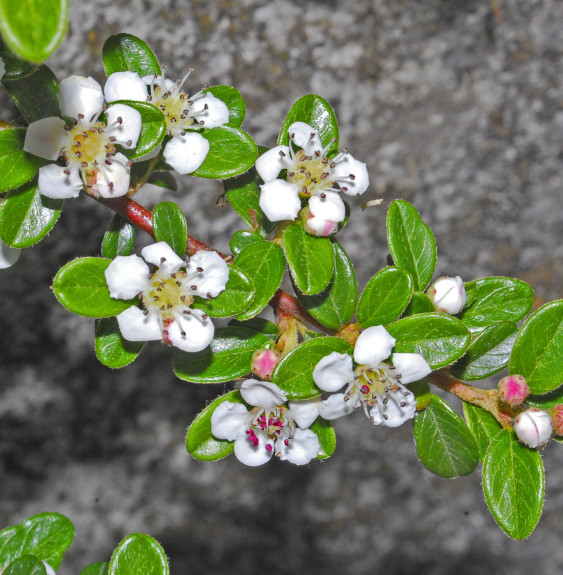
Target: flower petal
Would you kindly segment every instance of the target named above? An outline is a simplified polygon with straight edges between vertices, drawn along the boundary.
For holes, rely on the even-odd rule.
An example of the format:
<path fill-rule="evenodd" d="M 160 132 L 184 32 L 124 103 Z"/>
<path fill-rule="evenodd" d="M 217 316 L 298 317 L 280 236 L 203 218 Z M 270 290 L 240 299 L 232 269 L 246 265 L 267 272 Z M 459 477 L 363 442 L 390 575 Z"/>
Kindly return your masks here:
<path fill-rule="evenodd" d="M 101 86 L 91 77 L 86 77 L 73 75 L 62 80 L 59 85 L 59 91 L 58 98 L 62 115 L 77 120 L 82 124 L 88 125 L 99 115 L 103 108 L 104 100 L 104 96 Z"/>
<path fill-rule="evenodd" d="M 289 158 L 289 147 L 281 145 L 270 149 L 260 156 L 255 163 L 255 167 L 258 173 L 264 182 L 268 182 L 276 179 L 282 170 L 288 167 L 288 165 L 285 158 Z"/>
<path fill-rule="evenodd" d="M 192 132 L 188 132 L 183 135 L 176 135 L 166 144 L 163 155 L 166 161 L 174 170 L 180 174 L 185 174 L 194 172 L 202 165 L 209 151 L 210 145 L 208 141 L 198 133 Z"/>
<path fill-rule="evenodd" d="M 5 269 L 11 266 L 16 263 L 20 256 L 21 250 L 7 245 L 0 241 L 0 269 Z"/>
<path fill-rule="evenodd" d="M 301 204 L 297 186 L 283 180 L 278 179 L 267 182 L 260 186 L 261 190 L 261 194 L 259 202 L 260 207 L 270 221 L 294 220 L 301 208 Z"/>
<path fill-rule="evenodd" d="M 416 410 L 416 399 L 412 392 L 403 390 L 399 388 L 384 395 L 388 398 L 387 403 L 379 402 L 371 409 L 369 419 L 375 425 L 383 425 L 389 427 L 396 427 L 401 425 L 408 420 L 414 417 Z"/>
<path fill-rule="evenodd" d="M 394 353 L 392 359 L 393 365 L 397 371 L 394 375 L 399 382 L 403 384 L 407 384 L 421 379 L 430 373 L 431 373 L 432 369 L 422 355 L 415 353 Z"/>
<path fill-rule="evenodd" d="M 186 267 L 187 275 L 184 281 L 186 285 L 194 285 L 198 288 L 192 292 L 195 294 L 206 299 L 209 295 L 215 297 L 224 290 L 229 278 L 230 269 L 224 260 L 215 252 L 211 251 L 200 250 L 191 257 Z M 202 269 L 201 273 L 198 269 Z"/>
<path fill-rule="evenodd" d="M 131 255 L 127 256 L 118 256 L 109 264 L 104 273 L 111 297 L 117 299 L 131 299 L 148 287 L 150 283 L 148 277 L 150 271 L 148 266 L 142 258 L 136 255 Z"/>
<path fill-rule="evenodd" d="M 375 368 L 384 360 L 390 356 L 396 341 L 382 325 L 370 327 L 364 330 L 360 335 L 357 340 L 354 352 L 354 359 L 358 364 L 367 365 Z"/>
<path fill-rule="evenodd" d="M 331 235 L 338 230 L 338 222 L 323 219 L 318 217 L 312 216 L 306 220 L 306 225 L 307 231 L 313 235 L 324 237 Z"/>
<path fill-rule="evenodd" d="M 128 100 L 145 102 L 148 96 L 147 85 L 136 72 L 126 71 L 112 73 L 108 78 L 104 87 L 104 91 L 105 99 L 108 103 L 120 100 Z"/>
<path fill-rule="evenodd" d="M 333 394 L 321 403 L 320 410 L 320 414 L 324 419 L 331 420 L 336 419 L 354 412 L 354 403 L 350 400 L 346 400 L 346 395 L 341 393 L 339 394 Z"/>
<path fill-rule="evenodd" d="M 157 266 L 165 273 L 172 274 L 179 270 L 185 263 L 166 242 L 162 241 L 147 246 L 142 249 L 141 254 L 146 261 Z"/>
<path fill-rule="evenodd" d="M 323 147 L 318 132 L 313 127 L 303 122 L 295 122 L 289 126 L 288 132 L 290 136 L 290 140 L 294 142 L 296 146 L 307 152 L 312 152 L 317 150 L 322 151 Z"/>
<path fill-rule="evenodd" d="M 314 398 L 298 401 L 293 401 L 289 402 L 289 415 L 297 424 L 302 429 L 309 428 L 319 415 L 319 411 L 321 403 L 320 396 Z"/>
<path fill-rule="evenodd" d="M 279 456 L 281 460 L 287 460 L 292 463 L 298 465 L 303 465 L 308 463 L 318 455 L 320 448 L 320 443 L 316 434 L 312 431 L 308 429 L 296 429 L 292 437 L 289 441 L 287 446 L 283 441 L 276 441 L 276 447 L 279 447 Z"/>
<path fill-rule="evenodd" d="M 193 98 L 193 103 L 189 110 L 189 115 L 195 118 L 202 125 L 208 129 L 221 126 L 229 122 L 229 110 L 226 104 L 221 100 L 210 93 L 206 93 L 199 97 Z"/>
<path fill-rule="evenodd" d="M 105 198 L 111 198 L 123 196 L 128 192 L 130 180 L 130 170 L 127 157 L 120 153 L 117 153 L 108 160 L 110 164 L 105 163 L 99 165 L 96 174 L 96 183 L 92 186 L 91 190 Z"/>
<path fill-rule="evenodd" d="M 362 194 L 365 192 L 369 185 L 369 176 L 366 164 L 355 159 L 349 154 L 341 153 L 333 159 L 336 165 L 331 174 L 332 179 L 339 185 L 341 190 L 345 193 L 352 196 Z"/>
<path fill-rule="evenodd" d="M 150 341 L 162 339 L 162 330 L 158 315 L 149 313 L 146 317 L 142 310 L 135 306 L 131 306 L 116 317 L 121 333 L 124 339 L 131 341 Z"/>
<path fill-rule="evenodd" d="M 450 314 L 457 314 L 466 306 L 467 296 L 463 281 L 458 275 L 454 278 L 448 277 L 439 278 L 431 287 L 427 293 L 437 310 Z"/>
<path fill-rule="evenodd" d="M 328 191 L 323 193 L 323 197 L 316 195 L 309 198 L 309 207 L 313 216 L 334 222 L 342 222 L 345 218 L 345 205 L 340 196 L 337 192 L 332 192 Z"/>
<path fill-rule="evenodd" d="M 249 466 L 256 466 L 264 464 L 270 460 L 274 452 L 274 441 L 263 431 L 259 429 L 254 429 L 255 434 L 258 439 L 258 445 L 255 447 L 247 437 L 240 437 L 234 441 L 234 451 L 235 455 L 240 462 Z M 270 450 L 266 449 L 269 444 Z"/>
<path fill-rule="evenodd" d="M 275 384 L 270 382 L 248 379 L 243 382 L 240 389 L 241 395 L 246 402 L 251 405 L 269 409 L 287 402 L 287 398 L 284 392 Z"/>
<path fill-rule="evenodd" d="M 129 106 L 121 104 L 114 104 L 106 109 L 107 126 L 106 133 L 107 137 L 116 137 L 116 143 L 127 149 L 132 149 L 136 147 L 141 130 L 142 124 L 141 114 L 136 110 Z"/>
<path fill-rule="evenodd" d="M 53 117 L 48 117 L 33 122 L 28 126 L 24 143 L 23 151 L 33 154 L 42 158 L 54 161 L 58 159 L 61 151 L 65 146 L 69 144 L 69 136 L 64 129 L 65 123 L 61 118 Z"/>
<path fill-rule="evenodd" d="M 190 315 L 177 315 L 175 321 L 169 324 L 167 328 L 169 341 L 175 346 L 187 352 L 197 352 L 206 348 L 212 341 L 214 334 L 214 326 L 211 320 L 203 311 L 196 309 L 191 309 Z"/>
<path fill-rule="evenodd" d="M 335 352 L 333 352 L 324 357 L 318 362 L 313 371 L 313 379 L 316 385 L 322 390 L 332 392 L 339 390 L 346 384 L 354 379 L 353 364 L 351 355 Z"/>
<path fill-rule="evenodd" d="M 77 197 L 83 188 L 83 183 L 80 177 L 78 168 L 71 165 L 67 168 L 54 164 L 50 164 L 39 169 L 38 187 L 41 194 L 48 197 L 59 199 Z"/>
<path fill-rule="evenodd" d="M 223 401 L 214 411 L 211 416 L 211 433 L 217 438 L 232 441 L 240 437 L 245 437 L 245 431 L 248 427 L 252 417 L 245 406 L 240 403 L 235 403 L 228 401 Z"/>

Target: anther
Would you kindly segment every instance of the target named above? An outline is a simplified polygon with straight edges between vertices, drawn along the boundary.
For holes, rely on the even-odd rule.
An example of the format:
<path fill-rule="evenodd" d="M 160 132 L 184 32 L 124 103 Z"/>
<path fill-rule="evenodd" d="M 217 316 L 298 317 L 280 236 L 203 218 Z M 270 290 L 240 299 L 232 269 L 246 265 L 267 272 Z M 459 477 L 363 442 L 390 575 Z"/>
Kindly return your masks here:
<path fill-rule="evenodd" d="M 204 314 L 201 316 L 203 320 L 205 320 L 209 318 L 208 314 Z"/>
<path fill-rule="evenodd" d="M 84 119 L 84 114 L 79 113 L 77 116 L 77 118 L 81 120 L 82 119 Z"/>
<path fill-rule="evenodd" d="M 313 132 L 310 134 L 310 140 L 313 140 L 314 139 L 316 134 Z"/>
<path fill-rule="evenodd" d="M 81 158 L 82 157 L 82 153 L 79 151 L 78 150 L 75 154 L 77 158 Z"/>
<path fill-rule="evenodd" d="M 349 174 L 349 178 L 352 180 L 355 180 L 355 175 L 353 174 Z"/>
<path fill-rule="evenodd" d="M 149 312 L 148 308 L 147 310 L 144 310 L 143 313 L 144 316 L 147 316 Z"/>
<path fill-rule="evenodd" d="M 182 336 L 186 336 L 186 332 L 184 331 L 182 331 L 180 332 Z"/>
<path fill-rule="evenodd" d="M 85 168 L 88 167 L 88 162 L 83 161 L 82 163 L 81 161 L 81 167 Z"/>
<path fill-rule="evenodd" d="M 160 259 L 161 263 L 163 263 L 167 260 L 166 259 L 165 257 L 161 257 Z"/>
<path fill-rule="evenodd" d="M 326 197 L 326 193 L 322 192 L 320 195 L 320 196 L 322 200 L 326 199 L 327 195 Z"/>
<path fill-rule="evenodd" d="M 63 170 L 63 171 L 65 175 L 69 176 L 71 174 L 70 170 L 66 169 Z"/>
<path fill-rule="evenodd" d="M 110 160 L 106 159 L 105 162 L 105 164 L 109 166 L 110 165 L 112 165 L 112 162 Z"/>
<path fill-rule="evenodd" d="M 128 140 L 127 145 L 126 143 L 127 147 L 131 147 L 132 145 L 132 140 Z"/>
<path fill-rule="evenodd" d="M 202 267 L 198 267 L 196 268 L 199 273 L 203 272 L 204 271 Z"/>
<path fill-rule="evenodd" d="M 330 168 L 333 169 L 336 167 L 336 163 L 334 161 L 330 163 Z"/>
<path fill-rule="evenodd" d="M 281 151 L 280 149 L 279 154 L 281 157 L 285 157 L 286 155 L 283 151 L 282 149 Z"/>
<path fill-rule="evenodd" d="M 184 310 L 182 313 L 186 315 L 191 315 L 191 310 Z"/>
<path fill-rule="evenodd" d="M 123 121 L 122 117 L 120 116 L 117 117 L 117 122 L 121 125 Z"/>
<path fill-rule="evenodd" d="M 77 148 L 81 147 L 81 143 L 80 141 L 76 141 L 75 144 L 75 145 Z"/>
<path fill-rule="evenodd" d="M 197 290 L 197 286 L 195 285 L 191 285 L 193 286 L 190 286 L 193 291 L 196 291 Z"/>
<path fill-rule="evenodd" d="M 213 300 L 213 297 L 211 293 L 209 292 L 205 295 L 207 295 L 207 298 L 211 300 L 212 298 Z"/>

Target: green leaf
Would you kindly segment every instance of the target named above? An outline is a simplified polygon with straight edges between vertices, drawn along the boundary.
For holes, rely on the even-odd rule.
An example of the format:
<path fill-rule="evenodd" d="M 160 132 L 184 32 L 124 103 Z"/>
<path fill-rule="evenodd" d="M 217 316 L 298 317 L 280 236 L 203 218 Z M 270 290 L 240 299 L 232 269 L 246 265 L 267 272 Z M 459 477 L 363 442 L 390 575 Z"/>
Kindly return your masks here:
<path fill-rule="evenodd" d="M 337 330 L 347 324 L 354 315 L 358 298 L 357 284 L 354 269 L 351 261 L 344 249 L 335 239 L 331 239 L 334 256 L 334 275 L 327 288 L 317 295 L 306 296 L 296 289 L 296 293 L 299 300 L 308 312 L 318 321 L 329 329 Z"/>
<path fill-rule="evenodd" d="M 135 360 L 147 342 L 134 342 L 126 340 L 122 337 L 116 317 L 105 318 L 97 319 L 95 323 L 95 347 L 96 355 L 101 363 L 106 366 L 114 369 L 121 368 L 129 364 Z"/>
<path fill-rule="evenodd" d="M 255 317 L 245 321 L 240 321 L 236 319 L 231 320 L 228 325 L 234 327 L 242 327 L 254 330 L 255 331 L 264 335 L 270 339 L 274 339 L 278 337 L 279 333 L 278 327 L 273 323 L 263 318 Z"/>
<path fill-rule="evenodd" d="M 435 310 L 434 306 L 432 302 L 428 296 L 424 293 L 420 292 L 413 292 L 411 300 L 404 312 L 403 316 L 409 316 L 418 314 L 434 312 Z"/>
<path fill-rule="evenodd" d="M 388 267 L 375 274 L 370 280 L 362 293 L 358 305 L 357 315 L 358 321 L 362 328 L 379 325 L 386 325 L 397 318 L 406 308 L 411 298 L 413 292 L 411 276 L 406 272 L 396 267 Z"/>
<path fill-rule="evenodd" d="M 482 462 L 492 439 L 503 429 L 501 425 L 492 414 L 482 408 L 464 401 L 463 404 L 463 410 L 466 422 L 476 441 L 479 451 L 479 458 Z"/>
<path fill-rule="evenodd" d="M 255 290 L 255 296 L 251 305 L 238 315 L 236 319 L 243 320 L 250 319 L 259 313 L 269 302 L 281 284 L 285 269 L 285 260 L 283 251 L 275 242 L 261 241 L 247 246 L 238 254 L 233 262 L 233 266 L 239 269 L 252 280 Z"/>
<path fill-rule="evenodd" d="M 3 575 L 46 575 L 46 569 L 42 561 L 33 555 L 24 555 L 24 556 L 15 560 L 3 571 Z"/>
<path fill-rule="evenodd" d="M 186 381 L 205 384 L 226 382 L 250 373 L 252 355 L 257 350 L 265 347 L 271 342 L 268 337 L 249 328 L 236 326 L 217 328 L 210 346 L 202 351 L 194 353 L 187 353 L 175 348 L 173 370 L 176 376 Z"/>
<path fill-rule="evenodd" d="M 334 272 L 334 254 L 331 242 L 328 237 L 316 237 L 306 233 L 301 224 L 297 223 L 288 225 L 283 235 L 285 252 L 292 278 L 299 290 L 306 295 L 312 295 L 320 293 L 327 287 L 331 280 Z"/>
<path fill-rule="evenodd" d="M 506 429 L 499 432 L 491 442 L 483 460 L 483 486 L 485 498 L 493 516 L 502 529 L 511 537 L 518 539 L 524 539 L 530 535 L 539 521 L 542 511 L 545 488 L 545 478 L 542 460 L 538 451 L 527 448 L 518 442 L 513 431 Z"/>
<path fill-rule="evenodd" d="M 152 217 L 154 237 L 157 242 L 164 241 L 170 246 L 179 257 L 183 259 L 185 255 L 187 246 L 187 224 L 186 219 L 182 211 L 176 203 L 172 202 L 160 202 L 154 207 Z"/>
<path fill-rule="evenodd" d="M 317 396 L 323 393 L 315 384 L 312 376 L 314 368 L 321 359 L 332 352 L 351 353 L 351 346 L 344 340 L 334 337 L 320 337 L 303 342 L 292 350 L 279 361 L 273 371 L 271 380 L 279 386 L 286 394 L 289 399 L 306 399 Z"/>
<path fill-rule="evenodd" d="M 505 321 L 511 321 L 516 322 L 523 318 L 531 309 L 533 302 L 533 290 L 526 283 L 516 279 L 503 277 L 490 277 L 474 281 L 475 296 L 471 305 L 467 307 L 458 317 L 473 331 L 480 330 L 494 323 Z"/>
<path fill-rule="evenodd" d="M 278 145 L 289 145 L 289 127 L 295 122 L 304 122 L 309 125 L 318 132 L 322 143 L 326 146 L 330 143 L 333 138 L 335 139 L 328 150 L 327 154 L 330 158 L 338 152 L 338 140 L 339 136 L 338 123 L 333 110 L 328 102 L 319 96 L 315 95 L 306 95 L 299 99 L 291 108 L 282 125 L 278 140 Z"/>
<path fill-rule="evenodd" d="M 219 397 L 203 410 L 196 418 L 188 430 L 186 438 L 186 450 L 195 458 L 202 461 L 215 461 L 223 458 L 231 454 L 234 449 L 234 441 L 229 441 L 216 439 L 211 432 L 211 417 L 216 408 L 225 401 L 229 401 L 233 403 L 244 403 L 238 390 L 236 390 Z"/>
<path fill-rule="evenodd" d="M 2 176 L 0 180 L 0 192 L 12 190 L 28 182 L 38 174 L 39 168 L 48 162 L 23 150 L 26 133 L 26 129 L 22 128 L 0 129 L 0 172 Z"/>
<path fill-rule="evenodd" d="M 108 571 L 109 575 L 168 575 L 169 571 L 168 562 L 164 551 L 158 542 L 150 536 L 140 533 L 134 533 L 129 535 L 120 542 L 113 554 L 110 562 Z"/>
<path fill-rule="evenodd" d="M 390 251 L 396 266 L 408 272 L 412 277 L 414 290 L 421 291 L 428 285 L 434 273 L 436 262 L 436 246 L 434 236 L 429 227 L 422 219 L 415 207 L 403 200 L 396 200 L 390 205 L 387 217 L 387 234 Z"/>
<path fill-rule="evenodd" d="M 542 395 L 529 395 L 526 400 L 526 404 L 537 407 L 541 409 L 548 409 L 553 407 L 558 404 L 563 404 L 563 386 L 561 386 L 552 392 Z"/>
<path fill-rule="evenodd" d="M 118 256 L 127 256 L 133 254 L 135 237 L 136 233 L 135 228 L 126 218 L 116 213 L 113 217 L 103 238 L 101 252 L 103 257 L 113 259 Z"/>
<path fill-rule="evenodd" d="M 158 171 L 151 173 L 148 179 L 148 183 L 174 191 L 178 191 L 178 185 L 176 180 L 174 176 L 169 172 Z"/>
<path fill-rule="evenodd" d="M 0 30 L 6 42 L 14 52 L 24 59 L 34 62 L 40 62 L 48 58 L 56 49 L 66 33 L 68 25 L 68 0 L 28 0 L 14 3 L 13 0 L 0 0 Z"/>
<path fill-rule="evenodd" d="M 232 252 L 236 255 L 240 253 L 243 249 L 257 242 L 263 241 L 263 237 L 258 233 L 247 230 L 241 230 L 234 233 L 231 239 L 229 246 Z"/>
<path fill-rule="evenodd" d="M 72 542 L 74 535 L 74 525 L 65 517 L 57 513 L 43 513 L 33 516 L 22 523 L 0 531 L 0 570 L 16 559 L 28 554 L 34 555 L 39 559 L 50 564 L 54 569 L 58 569 L 64 554 Z"/>
<path fill-rule="evenodd" d="M 242 125 L 246 111 L 246 105 L 242 96 L 238 90 L 231 86 L 222 85 L 220 86 L 212 86 L 202 91 L 205 93 L 210 93 L 225 103 L 229 110 L 229 124 L 234 127 L 239 127 Z"/>
<path fill-rule="evenodd" d="M 432 472 L 443 477 L 450 478 L 470 474 L 475 468 L 479 459 L 478 447 L 474 438 L 462 419 L 446 402 L 436 395 L 432 395 L 431 403 L 423 410 L 416 413 L 413 424 L 415 441 L 417 454 L 423 465 Z"/>
<path fill-rule="evenodd" d="M 80 573 L 80 575 L 108 575 L 109 566 L 109 562 L 96 562 L 84 568 Z"/>
<path fill-rule="evenodd" d="M 308 428 L 316 434 L 319 439 L 320 445 L 320 449 L 317 458 L 320 459 L 325 459 L 329 457 L 334 453 L 336 446 L 336 435 L 333 427 L 331 423 L 321 418 L 317 418 L 317 420 Z"/>
<path fill-rule="evenodd" d="M 471 343 L 466 353 L 452 368 L 452 372 L 455 377 L 467 381 L 472 381 L 487 378 L 504 369 L 508 364 L 510 356 L 518 330 L 517 325 L 513 322 L 501 322 L 492 325 L 480 332 Z"/>
<path fill-rule="evenodd" d="M 137 72 L 141 77 L 153 74 L 161 74 L 160 66 L 156 57 L 152 51 L 144 41 L 130 34 L 122 33 L 110 37 L 105 41 L 102 52 L 104 66 L 107 77 L 115 72 L 124 71 L 128 71 Z"/>
<path fill-rule="evenodd" d="M 522 375 L 526 378 L 532 394 L 545 394 L 558 388 L 563 382 L 563 300 L 558 300 L 544 305 L 531 315 L 521 329 L 514 345 L 509 365 L 509 373 Z"/>
<path fill-rule="evenodd" d="M 429 313 L 407 317 L 387 326 L 387 330 L 397 341 L 393 352 L 420 353 L 434 370 L 448 365 L 461 357 L 469 345 L 471 337 L 467 329 L 458 319 L 448 315 L 437 313 Z"/>
<path fill-rule="evenodd" d="M 255 163 L 257 156 L 257 150 L 256 145 L 251 137 L 241 129 L 227 125 L 204 130 L 199 133 L 210 143 L 210 149 L 203 163 L 192 175 L 199 177 L 218 179 L 230 178 L 246 172 Z"/>
<path fill-rule="evenodd" d="M 50 198 L 40 195 L 37 185 L 31 184 L 9 192 L 1 208 L 0 215 L 0 237 L 4 243 L 17 248 L 24 248 L 29 247 L 37 243 L 46 236 L 55 224 L 60 214 L 64 200 Z"/>
<path fill-rule="evenodd" d="M 126 309 L 136 304 L 136 299 L 130 300 L 111 299 L 107 285 L 104 273 L 112 260 L 103 258 L 87 257 L 73 260 L 61 268 L 55 277 L 53 287 L 55 295 L 61 304 L 70 311 L 79 315 L 97 318 L 108 317 L 117 315 Z"/>
<path fill-rule="evenodd" d="M 426 408 L 429 404 L 431 402 L 432 396 L 428 382 L 424 379 L 410 383 L 408 389 L 415 395 L 416 401 L 416 410 L 419 411 Z"/>

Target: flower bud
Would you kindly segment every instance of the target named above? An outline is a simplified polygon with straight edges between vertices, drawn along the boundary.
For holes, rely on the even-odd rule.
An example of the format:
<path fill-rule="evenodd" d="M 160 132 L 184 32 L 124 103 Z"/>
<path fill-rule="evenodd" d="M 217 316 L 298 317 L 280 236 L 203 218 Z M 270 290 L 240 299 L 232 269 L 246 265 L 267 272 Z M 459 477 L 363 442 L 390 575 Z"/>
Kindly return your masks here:
<path fill-rule="evenodd" d="M 274 368 L 282 355 L 272 349 L 262 349 L 254 352 L 251 362 L 251 369 L 252 373 L 265 380 L 270 380 Z"/>
<path fill-rule="evenodd" d="M 499 399 L 503 402 L 507 403 L 512 406 L 517 406 L 524 402 L 530 392 L 526 379 L 520 375 L 510 375 L 503 378 L 499 381 L 498 388 Z"/>
<path fill-rule="evenodd" d="M 513 422 L 514 429 L 520 441 L 532 448 L 536 448 L 541 446 L 549 440 L 552 434 L 552 427 L 550 414 L 546 411 L 533 407 L 521 413 L 517 416 Z"/>
<path fill-rule="evenodd" d="M 553 431 L 554 435 L 563 436 L 563 404 L 558 404 L 548 410 L 551 417 Z"/>
<path fill-rule="evenodd" d="M 432 301 L 436 310 L 450 314 L 457 314 L 463 309 L 466 303 L 467 299 L 466 291 L 462 280 L 458 275 L 455 278 L 447 277 L 440 278 L 432 285 L 427 294 Z"/>
<path fill-rule="evenodd" d="M 312 214 L 308 206 L 301 211 L 301 217 L 306 232 L 313 236 L 324 237 L 334 234 L 339 229 L 339 222 L 328 220 L 326 220 Z"/>

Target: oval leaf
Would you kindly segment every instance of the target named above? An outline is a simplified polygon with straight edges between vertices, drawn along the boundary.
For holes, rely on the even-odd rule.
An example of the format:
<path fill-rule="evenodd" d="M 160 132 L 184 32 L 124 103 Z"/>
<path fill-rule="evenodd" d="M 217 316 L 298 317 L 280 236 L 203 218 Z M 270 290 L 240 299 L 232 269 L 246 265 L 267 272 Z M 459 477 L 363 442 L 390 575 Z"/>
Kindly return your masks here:
<path fill-rule="evenodd" d="M 107 76 L 119 71 L 128 71 L 137 72 L 141 77 L 152 74 L 161 74 L 160 66 L 156 57 L 152 51 L 144 41 L 130 34 L 122 33 L 110 37 L 105 41 L 102 53 L 104 66 Z"/>
<path fill-rule="evenodd" d="M 428 296 L 423 292 L 413 292 L 411 300 L 404 312 L 403 316 L 409 316 L 424 313 L 430 313 L 435 311 L 434 305 Z"/>
<path fill-rule="evenodd" d="M 14 561 L 3 571 L 3 575 L 46 575 L 46 569 L 42 561 L 33 555 L 26 555 Z"/>
<path fill-rule="evenodd" d="M 37 175 L 40 167 L 46 163 L 43 159 L 28 153 L 23 150 L 24 143 L 26 134 L 26 130 L 22 128 L 9 128 L 0 130 L 0 172 L 2 176 L 0 179 L 0 192 L 12 190 L 26 183 Z"/>
<path fill-rule="evenodd" d="M 244 119 L 246 111 L 246 105 L 242 96 L 235 87 L 222 85 L 220 86 L 212 86 L 202 91 L 205 93 L 210 93 L 225 103 L 229 110 L 229 125 L 236 127 L 240 127 Z"/>
<path fill-rule="evenodd" d="M 560 386 L 559 388 L 552 392 L 542 395 L 529 395 L 526 400 L 526 404 L 537 407 L 541 409 L 549 409 L 559 404 L 563 404 L 563 386 Z"/>
<path fill-rule="evenodd" d="M 138 575 L 142 573 L 144 575 L 168 575 L 169 571 L 167 559 L 163 549 L 158 542 L 151 537 L 141 533 L 135 533 L 128 536 L 119 543 L 111 558 L 108 571 L 109 575 Z"/>
<path fill-rule="evenodd" d="M 96 319 L 95 328 L 95 347 L 96 355 L 101 363 L 106 366 L 114 369 L 121 368 L 129 364 L 135 360 L 147 342 L 134 342 L 124 339 L 121 334 L 117 320 L 115 317 Z"/>
<path fill-rule="evenodd" d="M 270 339 L 276 339 L 280 333 L 277 325 L 266 319 L 257 317 L 242 322 L 236 319 L 231 320 L 228 325 L 235 327 L 243 327 L 248 328 L 264 335 Z"/>
<path fill-rule="evenodd" d="M 501 425 L 492 414 L 478 406 L 463 401 L 463 410 L 466 422 L 476 441 L 479 451 L 479 458 L 482 462 L 492 439 L 503 429 Z"/>
<path fill-rule="evenodd" d="M 80 575 L 108 575 L 109 563 L 105 562 L 96 562 L 84 568 L 80 573 Z"/>
<path fill-rule="evenodd" d="M 325 459 L 329 457 L 334 453 L 336 446 L 336 435 L 333 427 L 331 423 L 321 418 L 317 418 L 317 420 L 308 428 L 316 434 L 319 439 L 320 445 L 320 449 L 317 458 L 320 459 Z"/>
<path fill-rule="evenodd" d="M 235 255 L 240 253 L 244 248 L 257 242 L 263 241 L 263 237 L 258 233 L 247 230 L 242 230 L 234 233 L 228 246 Z"/>
<path fill-rule="evenodd" d="M 134 242 L 136 233 L 135 228 L 126 218 L 116 213 L 112 219 L 103 239 L 101 252 L 103 257 L 113 259 L 118 256 L 127 256 L 132 254 L 134 249 Z"/>
<path fill-rule="evenodd" d="M 154 208 L 152 217 L 154 237 L 157 242 L 164 241 L 171 247 L 180 258 L 184 258 L 187 246 L 187 224 L 186 219 L 182 211 L 176 203 L 172 202 L 160 202 Z"/>

